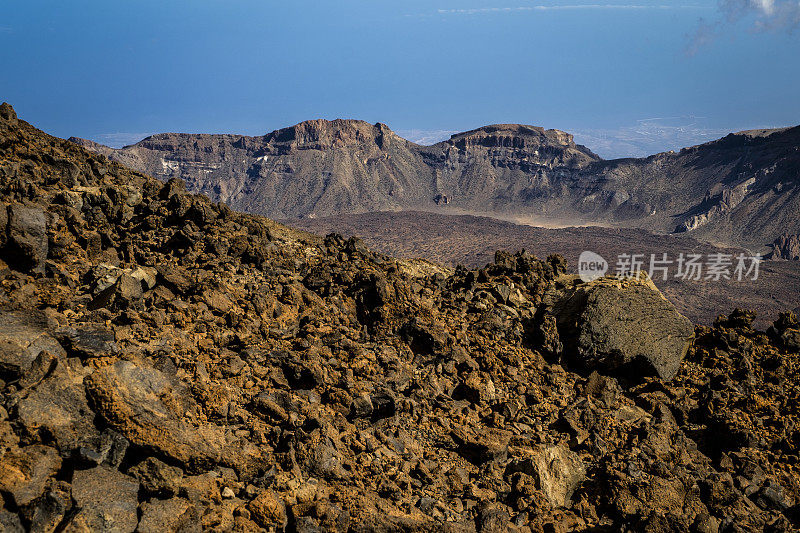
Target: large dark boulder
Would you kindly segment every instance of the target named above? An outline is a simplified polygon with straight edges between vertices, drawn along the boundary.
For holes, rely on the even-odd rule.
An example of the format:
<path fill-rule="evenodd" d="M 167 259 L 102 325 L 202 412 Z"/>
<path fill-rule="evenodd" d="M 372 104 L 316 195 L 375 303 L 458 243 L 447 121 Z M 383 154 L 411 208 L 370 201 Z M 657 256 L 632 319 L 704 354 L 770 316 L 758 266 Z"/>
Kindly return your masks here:
<path fill-rule="evenodd" d="M 678 312 L 643 273 L 641 278 L 622 279 L 607 277 L 583 284 L 578 278 L 568 280 L 564 289 L 552 295 L 552 313 L 556 316 L 560 338 L 564 344 L 565 355 L 573 364 L 588 369 L 598 368 L 614 372 L 625 373 L 635 377 L 648 374 L 667 380 L 674 378 L 693 338 L 694 330 L 692 323 Z"/>
<path fill-rule="evenodd" d="M 7 241 L 3 256 L 7 263 L 13 267 L 23 271 L 43 272 L 48 253 L 47 220 L 46 214 L 42 209 L 13 204 L 8 208 Z"/>

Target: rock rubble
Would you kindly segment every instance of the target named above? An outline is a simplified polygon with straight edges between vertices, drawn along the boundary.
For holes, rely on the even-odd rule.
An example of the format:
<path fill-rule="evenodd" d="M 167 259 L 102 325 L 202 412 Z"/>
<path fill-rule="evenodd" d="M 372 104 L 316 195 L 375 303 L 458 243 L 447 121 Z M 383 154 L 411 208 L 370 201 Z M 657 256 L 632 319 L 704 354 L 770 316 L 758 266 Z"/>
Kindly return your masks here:
<path fill-rule="evenodd" d="M 23 213 L 32 224 L 4 228 L 0 262 L 0 525 L 5 531 L 445 531 L 462 532 L 790 530 L 799 525 L 798 418 L 800 323 L 788 312 L 766 333 L 751 329 L 753 314 L 738 310 L 709 327 L 692 328 L 647 281 L 578 283 L 566 277 L 564 259 L 500 252 L 486 268 L 449 270 L 423 261 L 400 261 L 369 251 L 360 241 L 333 234 L 321 239 L 186 193 L 179 181 L 162 183 L 33 129 L 4 104 L 0 110 L 0 213 Z M 648 372 L 631 372 L 626 363 L 643 360 Z"/>

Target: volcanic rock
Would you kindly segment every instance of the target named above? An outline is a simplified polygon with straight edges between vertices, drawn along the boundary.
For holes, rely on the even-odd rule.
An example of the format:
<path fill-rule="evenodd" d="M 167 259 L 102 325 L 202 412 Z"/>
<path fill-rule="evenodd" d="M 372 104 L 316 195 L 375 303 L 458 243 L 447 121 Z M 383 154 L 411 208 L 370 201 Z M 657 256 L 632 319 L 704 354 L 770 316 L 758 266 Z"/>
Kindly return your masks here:
<path fill-rule="evenodd" d="M 538 487 L 553 506 L 560 507 L 569 506 L 572 495 L 586 477 L 586 470 L 579 456 L 564 445 L 542 447 L 538 449 L 529 457 L 513 460 L 508 468 L 510 472 L 522 472 L 533 477 Z"/>
<path fill-rule="evenodd" d="M 38 355 L 43 351 L 48 351 L 57 356 L 65 356 L 65 351 L 51 334 L 47 316 L 40 310 L 28 312 L 4 312 L 0 311 L 0 372 L 15 377 L 20 377 L 27 372 Z"/>
<path fill-rule="evenodd" d="M 31 270 L 37 272 L 43 272 L 48 253 L 47 220 L 45 213 L 42 209 L 13 204 L 8 209 L 6 250 L 2 253 L 6 262 L 23 270 Z"/>
<path fill-rule="evenodd" d="M 5 453 L 0 460 L 0 490 L 11 495 L 15 504 L 20 507 L 25 506 L 43 494 L 46 486 L 59 470 L 61 466 L 61 459 L 56 450 L 50 447 L 35 444 L 27 447 Z"/>
<path fill-rule="evenodd" d="M 184 421 L 184 415 L 197 407 L 183 387 L 170 381 L 164 374 L 155 369 L 140 367 L 128 361 L 119 361 L 113 365 L 99 369 L 86 379 L 86 390 L 96 411 L 111 426 L 136 445 L 149 447 L 178 461 L 191 470 L 210 466 L 222 460 L 226 446 L 230 445 L 223 429 L 211 424 L 201 424 L 195 427 Z"/>
<path fill-rule="evenodd" d="M 642 273 L 643 277 L 621 280 L 612 277 L 604 278 L 585 284 L 573 284 L 553 306 L 553 314 L 557 317 L 560 337 L 568 341 L 567 354 L 579 365 L 590 369 L 595 367 L 620 371 L 626 368 L 636 373 L 642 370 L 669 381 L 675 376 L 690 345 L 694 334 L 691 322 L 677 312 L 672 304 L 666 300 L 653 283 Z"/>
<path fill-rule="evenodd" d="M 84 379 L 88 373 L 80 364 L 77 359 L 58 360 L 54 367 L 46 377 L 30 389 L 22 392 L 16 406 L 18 421 L 29 435 L 45 435 L 53 439 L 64 456 L 82 446 L 90 446 L 99 433 L 94 425 L 94 414 L 88 404 L 84 389 Z"/>
<path fill-rule="evenodd" d="M 105 467 L 97 467 L 89 470 L 79 470 L 74 472 L 72 482 L 72 495 L 78 509 L 77 514 L 71 519 L 65 531 L 78 531 L 83 530 L 98 531 L 131 532 L 135 531 L 138 523 L 137 513 L 139 484 L 133 479 L 120 473 L 119 471 Z"/>

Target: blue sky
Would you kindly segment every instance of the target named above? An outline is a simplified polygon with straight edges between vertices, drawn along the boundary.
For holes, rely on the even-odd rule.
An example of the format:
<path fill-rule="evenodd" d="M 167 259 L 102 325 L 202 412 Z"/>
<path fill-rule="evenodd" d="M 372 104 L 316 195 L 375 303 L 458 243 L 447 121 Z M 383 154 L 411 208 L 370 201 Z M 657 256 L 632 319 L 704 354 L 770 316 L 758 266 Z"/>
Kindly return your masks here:
<path fill-rule="evenodd" d="M 492 123 L 525 123 L 566 130 L 605 156 L 638 155 L 707 141 L 735 129 L 800 124 L 800 3 L 794 0 L 713 0 L 531 1 L 470 0 L 293 2 L 219 0 L 95 1 L 46 2 L 32 0 L 0 4 L 0 99 L 12 103 L 21 117 L 56 136 L 83 136 L 116 146 L 156 131 L 229 132 L 258 135 L 311 118 L 354 118 L 385 123 L 411 140 L 431 142 L 460 131 Z"/>

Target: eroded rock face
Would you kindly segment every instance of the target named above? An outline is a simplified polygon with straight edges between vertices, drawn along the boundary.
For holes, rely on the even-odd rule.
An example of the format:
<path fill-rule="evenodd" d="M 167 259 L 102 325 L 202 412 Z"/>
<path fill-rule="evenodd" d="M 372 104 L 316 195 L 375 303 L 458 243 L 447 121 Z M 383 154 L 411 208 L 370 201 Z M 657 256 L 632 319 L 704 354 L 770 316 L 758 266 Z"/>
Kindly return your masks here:
<path fill-rule="evenodd" d="M 693 338 L 694 329 L 690 321 L 678 313 L 672 304 L 666 300 L 653 283 L 642 274 L 643 278 L 622 280 L 610 276 L 585 284 L 569 281 L 570 286 L 554 298 L 553 313 L 557 318 L 560 336 L 566 343 L 566 355 L 579 365 L 588 369 L 596 368 L 638 374 L 642 372 L 656 375 L 665 380 L 674 378 Z"/>
<path fill-rule="evenodd" d="M 773 250 L 770 259 L 800 260 L 800 235 L 782 235 L 776 239 L 772 246 Z"/>

